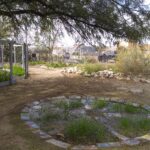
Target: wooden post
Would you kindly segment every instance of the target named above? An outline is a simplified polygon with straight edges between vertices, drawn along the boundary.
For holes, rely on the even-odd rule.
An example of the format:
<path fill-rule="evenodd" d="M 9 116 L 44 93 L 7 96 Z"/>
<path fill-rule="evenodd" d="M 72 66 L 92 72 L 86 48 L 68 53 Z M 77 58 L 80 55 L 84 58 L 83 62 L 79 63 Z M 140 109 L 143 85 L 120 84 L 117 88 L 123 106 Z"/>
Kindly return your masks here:
<path fill-rule="evenodd" d="M 25 79 L 29 78 L 28 77 L 28 49 L 27 44 L 24 43 L 24 59 L 23 63 L 24 61 L 25 74 Z"/>
<path fill-rule="evenodd" d="M 9 50 L 10 54 L 9 56 L 10 70 L 10 85 L 14 84 L 13 83 L 13 41 L 10 41 L 9 44 Z"/>

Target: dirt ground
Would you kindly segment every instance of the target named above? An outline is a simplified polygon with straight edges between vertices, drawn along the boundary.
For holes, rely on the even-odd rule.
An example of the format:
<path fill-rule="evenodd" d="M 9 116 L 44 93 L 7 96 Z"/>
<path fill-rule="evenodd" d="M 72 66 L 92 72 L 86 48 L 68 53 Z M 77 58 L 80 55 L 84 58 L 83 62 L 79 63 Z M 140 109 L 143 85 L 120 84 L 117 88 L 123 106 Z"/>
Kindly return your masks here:
<path fill-rule="evenodd" d="M 137 83 L 129 81 L 119 81 L 111 79 L 107 80 L 104 80 L 88 78 L 75 75 L 68 75 L 62 74 L 60 70 L 57 69 L 53 70 L 49 70 L 43 69 L 37 66 L 33 67 L 30 67 L 30 77 L 26 80 L 22 80 L 18 81 L 16 85 L 0 88 L 0 150 L 57 150 L 57 148 L 51 145 L 46 143 L 38 137 L 31 132 L 30 130 L 19 117 L 21 109 L 23 108 L 26 103 L 42 99 L 48 97 L 58 96 L 63 95 L 69 96 L 70 95 L 90 95 L 97 96 L 118 97 L 124 99 L 128 99 L 128 101 L 138 102 L 139 103 L 150 104 L 150 84 L 141 83 Z M 150 143 L 134 147 L 115 148 L 112 150 L 150 150 Z M 135 94 L 128 92 L 123 88 L 130 89 L 132 88 L 137 89 L 141 89 L 145 91 L 141 94 Z"/>

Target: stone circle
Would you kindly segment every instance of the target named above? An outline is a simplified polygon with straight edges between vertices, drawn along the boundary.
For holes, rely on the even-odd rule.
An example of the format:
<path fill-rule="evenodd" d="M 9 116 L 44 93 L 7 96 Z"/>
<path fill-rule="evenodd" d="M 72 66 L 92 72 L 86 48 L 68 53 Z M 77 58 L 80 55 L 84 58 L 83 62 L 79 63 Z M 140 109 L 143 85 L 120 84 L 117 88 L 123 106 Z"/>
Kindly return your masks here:
<path fill-rule="evenodd" d="M 68 97 L 63 96 L 41 99 L 43 100 L 36 101 L 30 104 L 28 104 L 22 109 L 20 117 L 25 123 L 28 127 L 30 127 L 33 133 L 39 136 L 47 142 L 56 146 L 63 148 L 63 149 L 82 150 L 86 149 L 88 146 L 88 149 L 95 150 L 102 148 L 113 147 L 120 147 L 124 145 L 132 146 L 141 144 L 141 143 L 150 141 L 150 132 L 146 133 L 144 133 L 144 135 L 129 137 L 120 133 L 118 129 L 113 126 L 114 121 L 112 121 L 127 115 L 128 117 L 129 115 L 128 113 L 123 110 L 115 112 L 114 109 L 112 112 L 112 108 L 115 106 L 118 110 L 117 106 L 126 107 L 124 106 L 134 107 L 135 110 L 139 110 L 134 114 L 130 114 L 130 115 L 134 116 L 138 115 L 139 116 L 141 115 L 149 119 L 150 119 L 150 106 L 148 105 L 142 105 L 135 103 L 128 103 L 124 100 L 122 100 L 115 98 L 101 97 L 87 96 L 83 96 L 73 95 Z M 76 118 L 84 117 L 88 117 L 93 119 L 99 122 L 103 123 L 107 130 L 113 137 L 117 138 L 117 141 L 98 142 L 91 145 L 80 144 L 72 144 L 68 141 L 64 140 L 63 128 L 60 128 L 60 125 L 65 124 L 67 120 L 60 120 L 58 119 L 56 123 L 52 121 L 50 122 L 52 130 L 51 130 L 47 132 L 41 127 L 41 123 L 40 123 L 36 120 L 40 120 L 43 116 L 45 112 L 51 113 L 55 113 L 55 114 L 51 119 L 54 119 L 58 117 L 56 114 L 64 115 L 64 111 L 61 107 L 61 103 L 69 104 L 70 106 L 71 102 L 76 102 L 77 102 L 77 100 L 81 104 L 83 105 L 82 106 L 78 108 L 69 109 L 66 113 L 67 117 L 75 119 Z M 103 102 L 105 106 L 99 106 L 102 108 L 94 108 L 93 103 L 97 101 L 103 101 Z M 60 105 L 60 107 L 57 106 Z M 113 122 L 112 124 L 110 123 Z"/>

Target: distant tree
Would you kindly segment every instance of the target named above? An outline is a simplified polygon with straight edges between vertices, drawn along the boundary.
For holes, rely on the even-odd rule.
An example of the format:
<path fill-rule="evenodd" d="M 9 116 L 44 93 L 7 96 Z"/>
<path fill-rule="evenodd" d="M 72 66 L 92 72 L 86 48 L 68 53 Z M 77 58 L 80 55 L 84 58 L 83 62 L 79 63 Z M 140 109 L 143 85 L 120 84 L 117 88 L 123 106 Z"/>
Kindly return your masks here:
<path fill-rule="evenodd" d="M 54 49 L 55 46 L 56 48 L 56 44 L 60 39 L 63 35 L 63 31 L 62 31 L 63 29 L 59 25 L 58 23 L 54 26 L 50 25 L 46 25 L 46 28 L 43 28 L 42 26 L 41 31 L 42 45 L 48 49 L 48 54 L 49 62 L 53 61 L 52 60 L 52 53 Z"/>
<path fill-rule="evenodd" d="M 108 37 L 112 36 L 118 38 L 124 38 L 129 39 L 133 41 L 138 41 L 144 37 L 149 38 L 150 36 L 150 11 L 149 7 L 144 5 L 144 0 L 0 0 L 0 16 L 4 17 L 8 17 L 11 21 L 13 25 L 17 27 L 25 23 L 29 25 L 33 24 L 42 24 L 46 22 L 47 24 L 52 25 L 55 20 L 59 20 L 64 26 L 66 30 L 70 33 L 78 32 L 81 37 L 85 39 L 93 38 L 93 37 L 100 40 L 102 36 L 107 35 Z"/>

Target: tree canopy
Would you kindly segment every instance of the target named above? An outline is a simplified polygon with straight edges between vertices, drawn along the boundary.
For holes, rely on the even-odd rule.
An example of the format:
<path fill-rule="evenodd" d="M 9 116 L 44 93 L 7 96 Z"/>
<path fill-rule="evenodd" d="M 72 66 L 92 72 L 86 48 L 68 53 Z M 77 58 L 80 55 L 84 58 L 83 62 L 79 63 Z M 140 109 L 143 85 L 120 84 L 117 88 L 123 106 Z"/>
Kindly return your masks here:
<path fill-rule="evenodd" d="M 92 37 L 99 39 L 104 35 L 112 36 L 118 38 L 124 38 L 132 40 L 137 41 L 143 38 L 150 38 L 150 10 L 148 6 L 144 5 L 144 0 L 0 0 L 0 16 L 7 17 L 14 26 L 19 27 L 23 24 L 27 24 L 29 25 L 34 23 L 40 25 L 43 29 L 57 21 L 62 24 L 69 33 L 77 32 L 83 38 L 88 39 Z"/>

